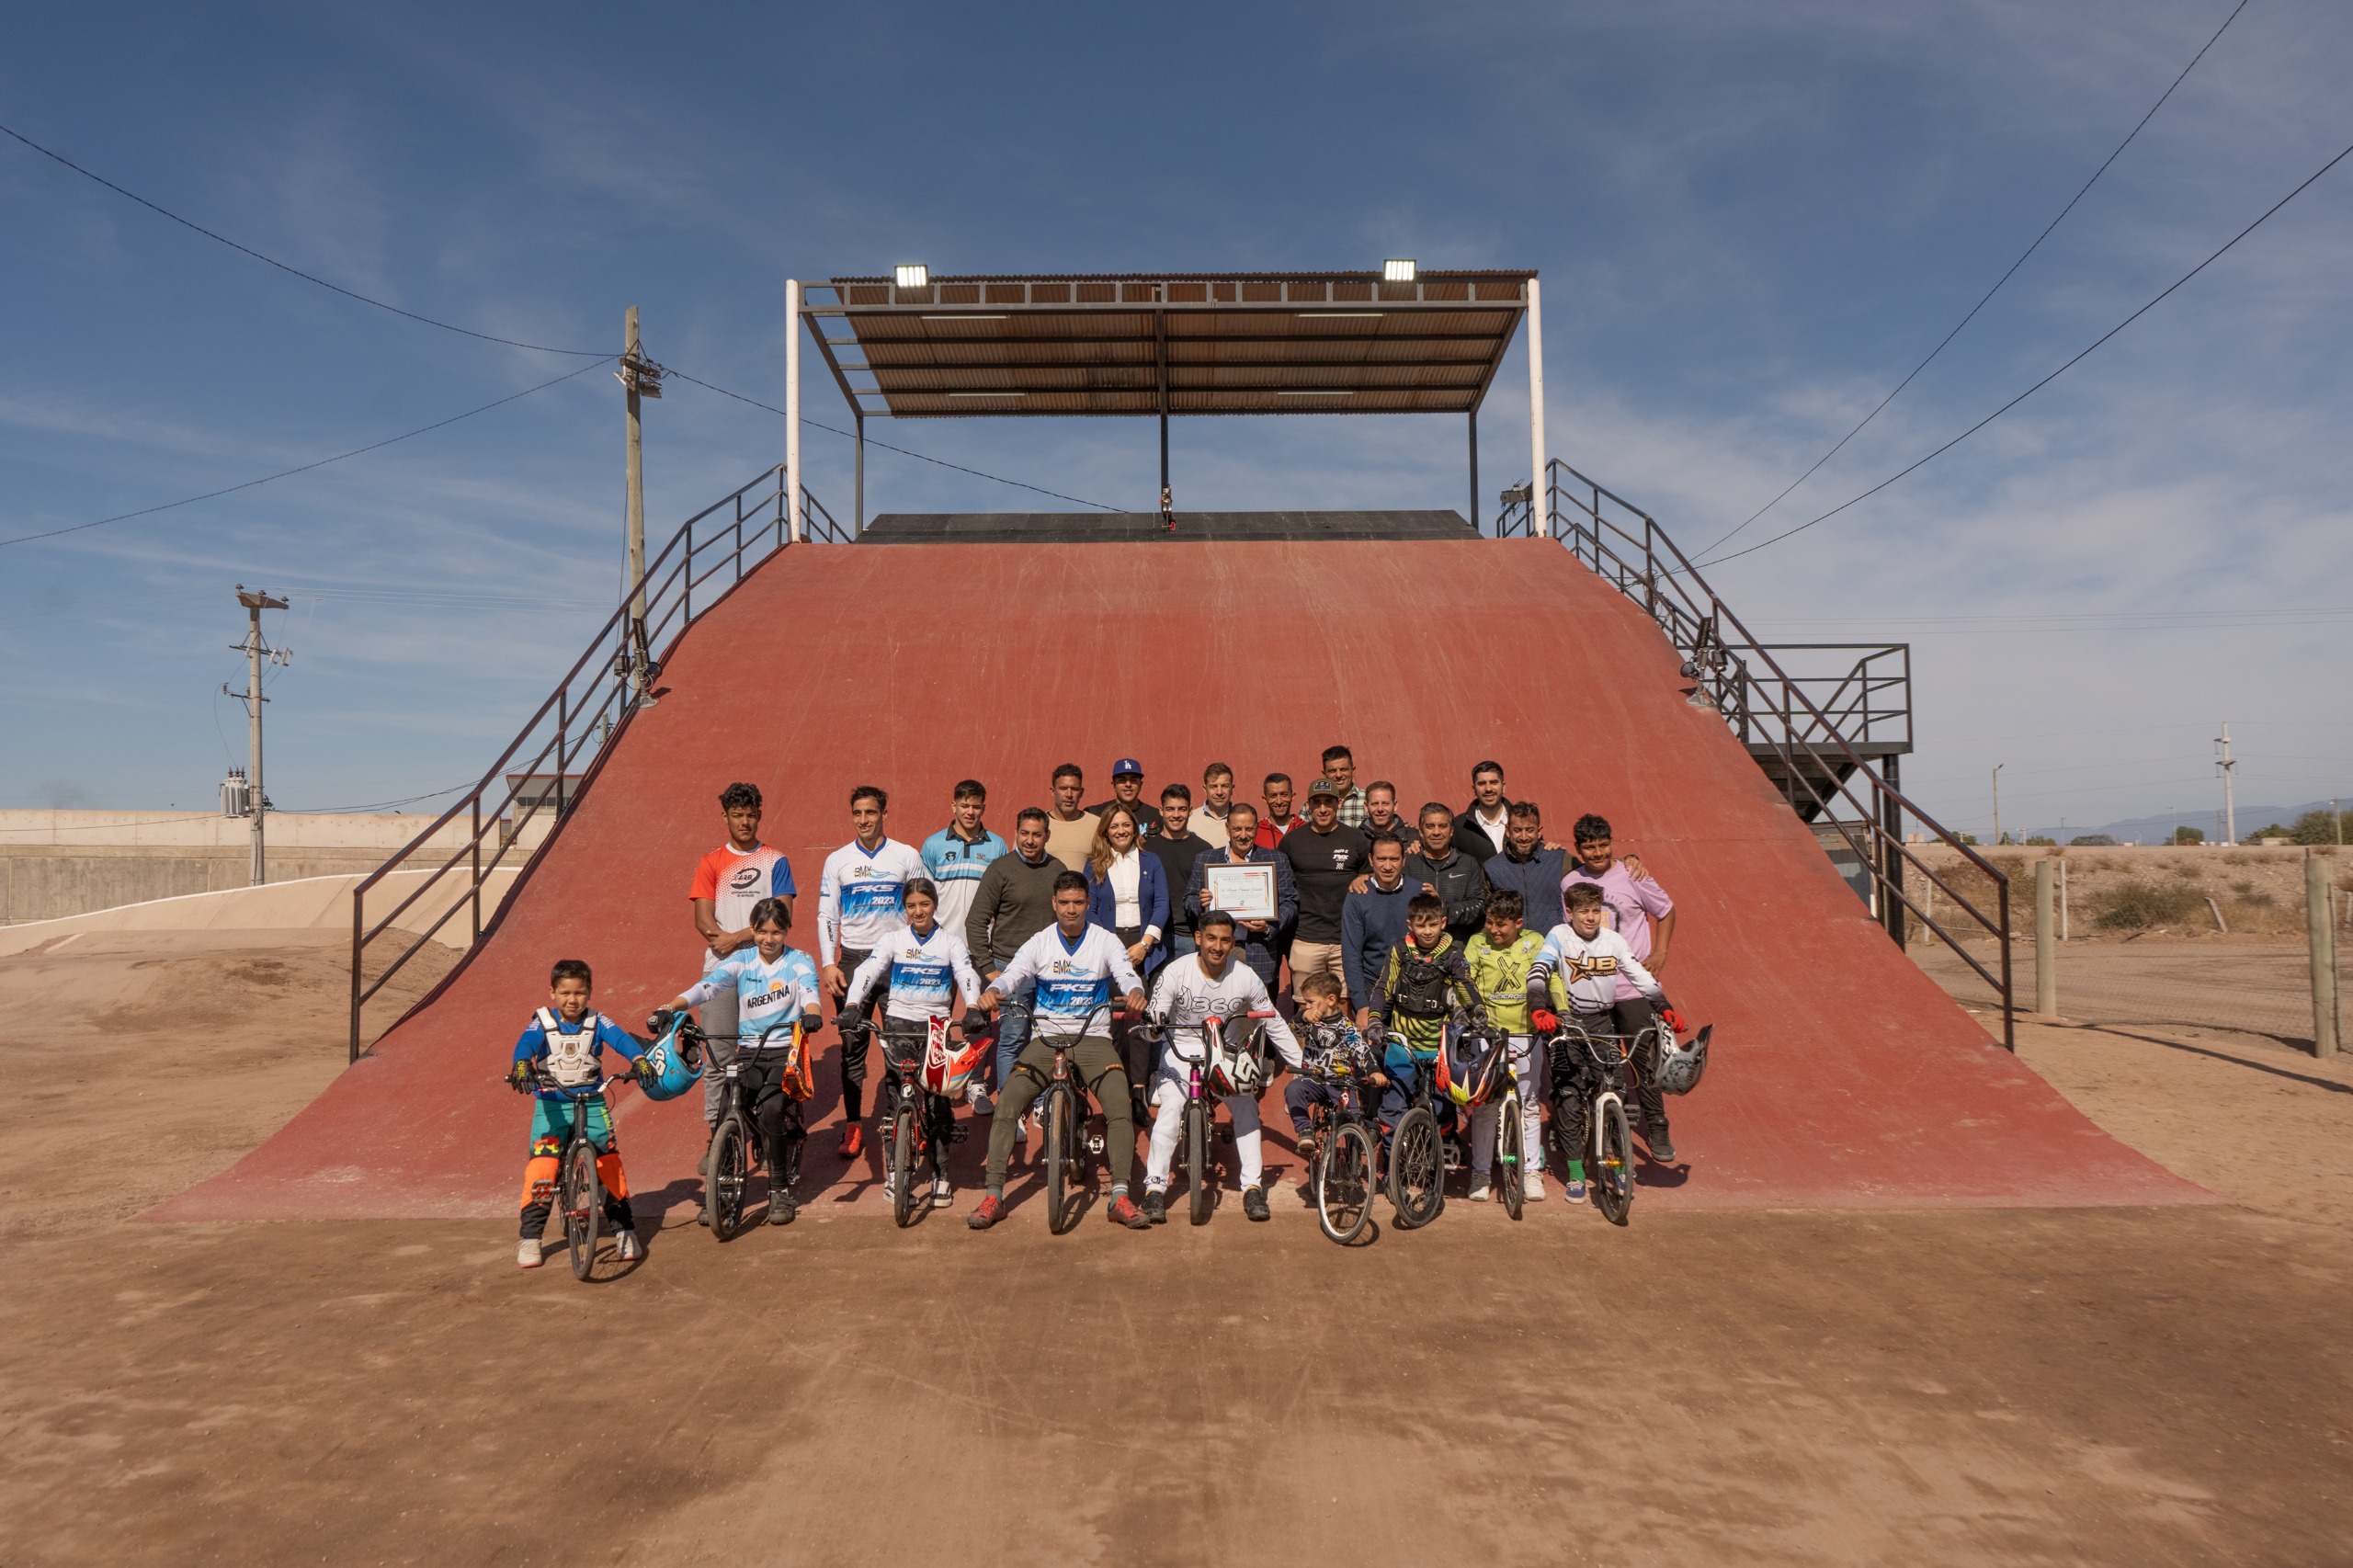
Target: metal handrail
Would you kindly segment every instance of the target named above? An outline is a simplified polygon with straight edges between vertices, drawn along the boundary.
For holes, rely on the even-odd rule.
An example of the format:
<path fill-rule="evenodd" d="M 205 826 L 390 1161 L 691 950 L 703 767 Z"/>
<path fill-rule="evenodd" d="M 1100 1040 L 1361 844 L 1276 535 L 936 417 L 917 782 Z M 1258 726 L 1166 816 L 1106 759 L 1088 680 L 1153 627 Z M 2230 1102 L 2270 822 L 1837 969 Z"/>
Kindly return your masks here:
<path fill-rule="evenodd" d="M 1901 645 L 1853 645 L 1868 650 L 1843 676 L 1793 677 L 1746 628 L 1652 517 L 1563 461 L 1546 464 L 1544 515 L 1561 525 L 1560 542 L 1606 582 L 1643 607 L 1684 656 L 1683 674 L 1696 682 L 1692 700 L 1714 707 L 1747 745 L 1767 747 L 1780 763 L 1790 789 L 1802 788 L 1815 808 L 1813 820 L 1828 823 L 1870 870 L 1881 920 L 1901 946 L 1907 915 L 1941 941 L 1997 994 L 2003 1013 L 2003 1044 L 2015 1051 L 2015 1006 L 2010 945 L 2009 877 L 1907 798 L 1857 750 L 1875 719 L 1904 715 L 1909 743 L 1909 652 Z M 1995 895 L 1990 915 L 1961 893 L 1904 841 L 1906 817 L 1962 856 L 1992 882 Z M 1971 955 L 1956 935 L 1906 892 L 1906 869 L 1915 869 L 1955 909 L 1997 940 L 1998 974 Z M 1495 523 L 1498 539 L 1537 533 L 1533 486 L 1506 499 Z M 1900 686 L 1908 695 L 1901 709 L 1873 709 L 1873 694 Z M 1871 665 L 1900 651 L 1904 668 L 1897 675 L 1874 674 Z M 1816 703 L 1805 686 L 1835 678 L 1828 702 Z M 1839 645 L 1791 644 L 1784 650 L 1820 650 Z M 1858 720 L 1866 733 L 1849 733 Z"/>
<path fill-rule="evenodd" d="M 686 520 L 654 555 L 556 686 L 473 787 L 353 889 L 349 1059 L 357 1062 L 362 1051 L 362 1007 L 462 910 L 470 911 L 470 951 L 496 923 L 574 806 L 593 783 L 687 631 L 750 572 L 790 546 L 785 470 L 779 464 Z M 403 926 L 399 934 L 412 937 L 369 982 L 362 968 L 369 949 L 427 894 L 449 888 L 449 878 L 463 881 L 446 909 L 419 933 Z M 365 914 L 366 893 L 399 871 L 423 872 L 421 881 L 371 924 Z M 803 539 L 849 543 L 855 539 L 802 487 Z M 507 865 L 511 852 L 521 874 L 484 916 L 483 886 Z M 465 837 L 436 862 L 432 840 L 463 815 L 469 823 Z M 527 856 L 519 847 L 543 810 L 552 825 Z M 553 790 L 531 787 L 548 777 L 552 763 Z"/>

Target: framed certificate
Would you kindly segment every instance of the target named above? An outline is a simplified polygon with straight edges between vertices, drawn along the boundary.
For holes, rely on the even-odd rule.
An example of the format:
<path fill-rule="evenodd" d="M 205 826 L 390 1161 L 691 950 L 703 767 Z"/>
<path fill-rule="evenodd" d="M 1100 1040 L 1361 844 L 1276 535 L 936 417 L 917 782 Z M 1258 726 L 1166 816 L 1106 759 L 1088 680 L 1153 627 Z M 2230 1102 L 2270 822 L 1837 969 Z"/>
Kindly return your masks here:
<path fill-rule="evenodd" d="M 1206 885 L 1211 896 L 1211 907 L 1231 914 L 1238 921 L 1257 920 L 1273 921 L 1279 916 L 1275 867 L 1269 863 L 1212 864 L 1206 868 Z"/>

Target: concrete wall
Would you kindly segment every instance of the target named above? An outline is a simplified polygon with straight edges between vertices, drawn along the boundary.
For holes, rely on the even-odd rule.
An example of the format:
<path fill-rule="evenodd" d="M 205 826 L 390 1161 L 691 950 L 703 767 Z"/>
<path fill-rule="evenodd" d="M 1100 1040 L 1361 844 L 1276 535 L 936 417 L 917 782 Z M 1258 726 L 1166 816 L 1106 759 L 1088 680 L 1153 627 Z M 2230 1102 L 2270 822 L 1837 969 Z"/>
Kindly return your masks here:
<path fill-rule="evenodd" d="M 119 812 L 0 810 L 0 926 L 48 920 L 124 905 L 246 887 L 250 873 L 249 824 L 211 812 Z M 432 824 L 433 817 L 415 814 L 271 814 L 266 838 L 267 879 L 271 883 L 370 872 Z M 543 812 L 527 825 L 522 844 L 509 849 L 503 864 L 511 866 L 543 836 L 549 819 Z M 436 835 L 432 843 L 446 856 L 462 847 L 472 829 L 461 820 Z M 495 845 L 485 837 L 485 860 Z"/>

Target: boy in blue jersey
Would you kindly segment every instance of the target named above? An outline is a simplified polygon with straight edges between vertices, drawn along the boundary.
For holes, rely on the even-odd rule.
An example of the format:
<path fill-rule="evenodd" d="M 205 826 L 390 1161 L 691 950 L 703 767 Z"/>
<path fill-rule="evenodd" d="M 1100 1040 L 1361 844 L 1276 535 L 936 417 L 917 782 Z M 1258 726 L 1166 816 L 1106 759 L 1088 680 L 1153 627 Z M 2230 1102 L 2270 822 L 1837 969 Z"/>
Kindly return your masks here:
<path fill-rule="evenodd" d="M 979 780 L 967 778 L 954 787 L 950 824 L 923 842 L 921 858 L 938 893 L 937 914 L 938 923 L 953 932 L 963 933 L 975 893 L 989 864 L 1009 851 L 1007 842 L 983 824 L 987 791 Z M 989 1115 L 990 1102 L 978 1076 L 969 1086 L 969 1098 L 976 1114 Z"/>
<path fill-rule="evenodd" d="M 628 1200 L 628 1186 L 607 1108 L 601 1098 L 574 1104 L 557 1091 L 597 1083 L 605 1074 L 601 1052 L 608 1049 L 634 1065 L 641 1060 L 641 1043 L 590 1008 L 592 976 L 588 964 L 579 960 L 560 960 L 551 969 L 551 1000 L 525 1028 L 514 1049 L 508 1081 L 516 1092 L 536 1095 L 530 1136 L 530 1152 L 522 1192 L 517 1264 L 529 1269 L 542 1265 L 541 1239 L 554 1199 L 565 1132 L 585 1111 L 586 1131 L 607 1194 L 605 1217 L 615 1233 L 620 1259 L 632 1262 L 643 1256 Z"/>
<path fill-rule="evenodd" d="M 887 934 L 904 925 L 904 887 L 910 879 L 925 876 L 925 864 L 916 849 L 886 837 L 887 793 L 876 787 L 862 784 L 852 790 L 849 804 L 856 836 L 827 858 L 821 876 L 818 919 L 818 958 L 823 986 L 836 1001 L 835 1025 L 841 1030 L 840 1069 L 845 1119 L 839 1153 L 845 1160 L 856 1159 L 863 1148 L 863 1086 L 867 1071 L 867 1036 L 862 1030 L 842 1028 L 845 1019 L 865 1022 L 864 1010 L 853 1015 L 841 1006 L 850 976 Z"/>
<path fill-rule="evenodd" d="M 886 993 L 884 1019 L 922 1026 L 951 1016 L 958 994 L 969 1007 L 977 1001 L 982 984 L 961 934 L 937 920 L 938 893 L 928 879 L 912 879 L 904 890 L 907 925 L 888 936 L 853 975 L 844 1006 L 854 1014 L 878 988 Z M 944 1096 L 926 1095 L 926 1136 L 943 1150 L 952 1134 L 952 1103 Z M 932 1195 L 934 1206 L 945 1206 L 952 1196 L 944 1167 L 936 1175 Z M 885 1052 L 885 1116 L 893 1074 Z"/>
<path fill-rule="evenodd" d="M 814 1023 L 819 1003 L 818 976 L 807 954 L 788 946 L 791 915 L 779 899 L 762 900 L 751 914 L 754 947 L 729 955 L 647 1022 L 656 1037 L 667 1031 L 673 1011 L 697 1006 L 730 991 L 735 995 L 739 1026 L 737 1085 L 760 1135 L 769 1176 L 769 1223 L 789 1224 L 798 1213 L 794 1187 L 804 1135 L 799 1104 L 810 1095 L 805 1038 Z"/>

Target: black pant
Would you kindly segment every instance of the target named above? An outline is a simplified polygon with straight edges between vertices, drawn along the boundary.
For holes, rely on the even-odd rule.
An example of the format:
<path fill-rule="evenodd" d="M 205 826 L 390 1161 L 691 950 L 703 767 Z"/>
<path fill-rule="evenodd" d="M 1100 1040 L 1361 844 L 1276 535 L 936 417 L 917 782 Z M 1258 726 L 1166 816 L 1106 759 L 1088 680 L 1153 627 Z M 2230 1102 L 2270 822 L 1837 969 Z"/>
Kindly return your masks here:
<path fill-rule="evenodd" d="M 1561 1137 L 1569 1144 L 1572 1158 L 1582 1159 L 1589 1150 L 1590 1085 L 1563 1083 L 1556 1072 L 1553 1088 L 1553 1103 Z M 1636 1062 L 1639 1082 L 1635 1096 L 1646 1136 L 1666 1135 L 1668 1129 L 1663 1092 L 1655 1086 L 1656 1044 L 1655 1036 Z M 1657 1024 L 1654 1008 L 1645 998 L 1617 1002 L 1607 1013 L 1613 1031 L 1627 1037 L 1630 1051 L 1636 1037 Z M 1603 1014 L 1578 1015 L 1578 1021 L 1598 1026 Z"/>
<path fill-rule="evenodd" d="M 888 984 L 879 986 L 855 1012 L 847 1012 L 837 1007 L 834 1021 L 840 1038 L 839 1068 L 846 1124 L 856 1124 L 862 1116 L 870 1031 L 851 1027 L 880 1017 L 881 1007 Z M 870 951 L 842 948 L 835 960 L 846 975 L 853 975 L 870 955 Z"/>
<path fill-rule="evenodd" d="M 953 1101 L 947 1096 L 930 1094 L 917 1088 L 915 1095 L 922 1135 L 932 1150 L 935 1175 L 945 1176 L 954 1127 Z M 881 1104 L 886 1113 L 894 1103 L 903 1079 L 891 1062 L 886 1049 Z"/>
<path fill-rule="evenodd" d="M 740 1092 L 759 1133 L 770 1176 L 771 1190 L 789 1189 L 797 1182 L 801 1146 L 806 1135 L 801 1120 L 800 1102 L 785 1092 L 786 1051 L 753 1051 L 743 1053 L 737 1079 Z"/>

